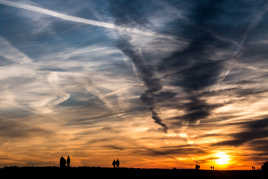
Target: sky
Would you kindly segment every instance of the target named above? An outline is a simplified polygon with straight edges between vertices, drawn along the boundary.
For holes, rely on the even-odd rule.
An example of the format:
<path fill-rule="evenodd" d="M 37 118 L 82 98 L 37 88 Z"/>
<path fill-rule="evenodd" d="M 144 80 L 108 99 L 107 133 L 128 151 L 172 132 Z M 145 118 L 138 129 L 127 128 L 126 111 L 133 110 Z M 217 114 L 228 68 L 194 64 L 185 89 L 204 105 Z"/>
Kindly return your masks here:
<path fill-rule="evenodd" d="M 119 158 L 123 167 L 156 168 L 193 168 L 196 163 L 200 164 L 202 169 L 208 169 L 212 165 L 216 165 L 216 169 L 250 169 L 254 164 L 257 168 L 268 159 L 268 38 L 268 2 L 263 0 L 113 0 L 0 0 L 0 167 L 9 166 L 58 166 L 60 157 L 70 155 L 72 166 L 92 166 L 111 167 L 113 160 Z"/>

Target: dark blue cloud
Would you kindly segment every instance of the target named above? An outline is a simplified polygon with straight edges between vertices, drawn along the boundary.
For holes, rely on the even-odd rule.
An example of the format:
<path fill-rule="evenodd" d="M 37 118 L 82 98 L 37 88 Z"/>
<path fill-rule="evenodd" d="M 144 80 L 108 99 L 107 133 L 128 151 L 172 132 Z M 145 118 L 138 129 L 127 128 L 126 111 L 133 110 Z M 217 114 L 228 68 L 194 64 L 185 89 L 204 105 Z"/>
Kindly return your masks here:
<path fill-rule="evenodd" d="M 4 57 L 0 56 L 0 66 L 4 66 L 9 65 L 14 63 L 10 60 Z"/>
<path fill-rule="evenodd" d="M 19 121 L 12 119 L 2 119 L 1 117 L 0 122 L 0 138 L 5 138 L 3 139 L 8 140 L 22 138 L 26 138 L 36 136 L 43 136 L 43 137 L 52 135 L 54 132 L 49 130 L 43 129 L 39 127 L 34 127 L 27 124 L 21 121 Z"/>
<path fill-rule="evenodd" d="M 96 109 L 101 108 L 99 109 L 104 109 L 106 108 L 105 105 L 102 100 L 101 100 L 96 96 L 92 94 L 86 93 L 88 94 L 78 93 L 72 93 L 70 97 L 68 99 L 63 102 L 59 104 L 59 106 L 66 107 L 76 107 L 91 108 L 92 111 L 92 108 Z"/>
<path fill-rule="evenodd" d="M 213 144 L 215 146 L 237 146 L 241 145 L 245 143 L 252 142 L 253 146 L 252 146 L 254 149 L 254 140 L 259 139 L 263 139 L 267 137 L 268 137 L 268 129 L 267 131 L 268 123 L 268 119 L 266 118 L 263 119 L 246 122 L 242 122 L 238 124 L 242 127 L 242 131 L 240 132 L 231 134 L 231 136 L 234 138 L 231 140 L 229 140 Z M 267 140 L 263 140 L 266 141 L 267 143 Z M 255 147 L 258 148 L 258 146 Z"/>

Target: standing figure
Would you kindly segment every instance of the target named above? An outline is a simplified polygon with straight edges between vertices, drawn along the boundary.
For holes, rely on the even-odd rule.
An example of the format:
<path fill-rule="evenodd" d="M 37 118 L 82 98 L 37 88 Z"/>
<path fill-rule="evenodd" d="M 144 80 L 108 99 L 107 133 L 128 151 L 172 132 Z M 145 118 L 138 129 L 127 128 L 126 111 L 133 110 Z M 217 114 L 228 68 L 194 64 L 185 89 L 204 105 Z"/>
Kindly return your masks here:
<path fill-rule="evenodd" d="M 114 159 L 112 163 L 113 167 L 114 168 L 115 168 L 116 162 Z"/>
<path fill-rule="evenodd" d="M 117 159 L 116 164 L 117 168 L 119 168 L 120 164 L 119 159 Z"/>
<path fill-rule="evenodd" d="M 70 158 L 68 154 L 67 161 L 67 168 L 70 168 Z"/>
<path fill-rule="evenodd" d="M 200 170 L 200 165 L 196 164 L 195 169 L 196 170 Z"/>
<path fill-rule="evenodd" d="M 66 166 L 66 161 L 64 157 L 62 156 L 60 159 L 60 168 L 65 168 Z"/>
<path fill-rule="evenodd" d="M 199 161 L 196 161 L 195 170 L 200 170 L 200 168 Z"/>

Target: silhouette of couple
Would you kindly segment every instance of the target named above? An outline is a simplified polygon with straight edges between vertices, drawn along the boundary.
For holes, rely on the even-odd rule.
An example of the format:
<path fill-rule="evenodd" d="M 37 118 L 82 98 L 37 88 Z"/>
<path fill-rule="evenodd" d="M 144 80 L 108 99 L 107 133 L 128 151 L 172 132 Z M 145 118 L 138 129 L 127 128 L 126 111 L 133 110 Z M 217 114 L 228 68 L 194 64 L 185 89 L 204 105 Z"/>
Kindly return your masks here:
<path fill-rule="evenodd" d="M 116 162 L 114 159 L 112 163 L 114 169 L 115 168 L 119 168 L 120 162 L 117 158 Z"/>
<path fill-rule="evenodd" d="M 60 168 L 67 168 L 65 167 L 70 168 L 70 158 L 68 154 L 67 160 L 62 156 L 60 159 Z M 67 162 L 67 167 L 66 165 Z"/>

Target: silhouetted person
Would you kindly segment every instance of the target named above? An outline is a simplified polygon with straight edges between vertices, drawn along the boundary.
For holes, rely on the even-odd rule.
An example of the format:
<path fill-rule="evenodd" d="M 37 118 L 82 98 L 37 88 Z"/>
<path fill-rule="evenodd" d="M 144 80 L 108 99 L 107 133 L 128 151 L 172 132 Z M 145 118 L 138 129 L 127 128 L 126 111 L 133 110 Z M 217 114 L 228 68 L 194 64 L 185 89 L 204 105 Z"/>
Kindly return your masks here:
<path fill-rule="evenodd" d="M 118 160 L 117 158 L 116 164 L 117 168 L 119 168 L 120 164 L 119 158 Z"/>
<path fill-rule="evenodd" d="M 265 177 L 268 177 L 268 161 L 264 163 L 261 168 L 263 173 Z"/>
<path fill-rule="evenodd" d="M 112 163 L 113 167 L 114 168 L 115 168 L 116 162 L 114 159 Z"/>
<path fill-rule="evenodd" d="M 196 164 L 195 169 L 198 170 L 200 169 L 200 165 Z"/>
<path fill-rule="evenodd" d="M 66 161 L 64 157 L 62 156 L 60 159 L 60 168 L 65 168 L 66 166 Z"/>
<path fill-rule="evenodd" d="M 68 154 L 67 161 L 67 168 L 70 168 L 70 158 Z"/>

